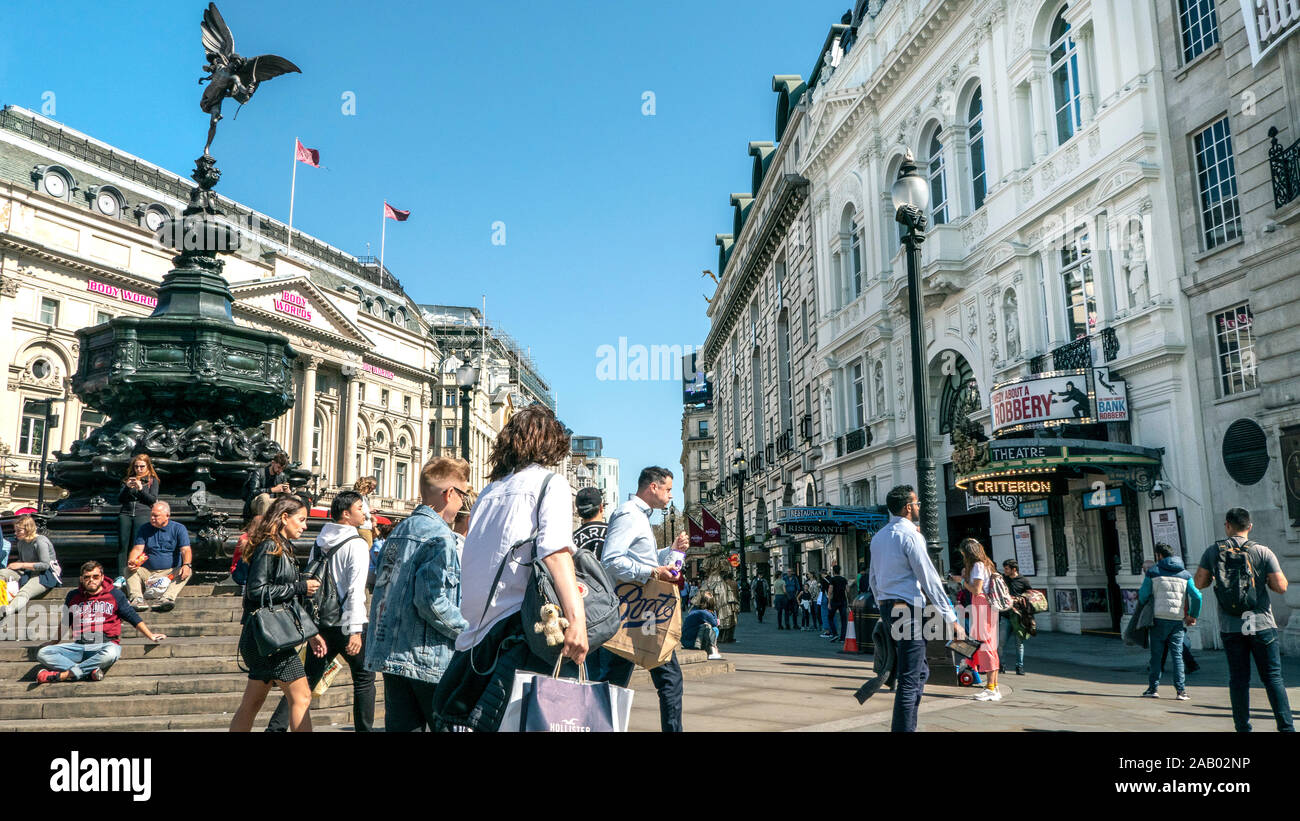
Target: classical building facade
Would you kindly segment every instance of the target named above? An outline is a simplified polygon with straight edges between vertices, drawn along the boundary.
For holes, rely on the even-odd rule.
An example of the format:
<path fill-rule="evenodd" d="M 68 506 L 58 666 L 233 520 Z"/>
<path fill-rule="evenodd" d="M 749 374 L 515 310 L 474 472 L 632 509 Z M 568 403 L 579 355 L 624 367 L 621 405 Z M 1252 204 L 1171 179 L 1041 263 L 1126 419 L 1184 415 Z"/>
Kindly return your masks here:
<path fill-rule="evenodd" d="M 67 387 L 78 356 L 76 330 L 122 315 L 148 316 L 163 275 L 172 267 L 171 254 L 155 243 L 154 229 L 183 209 L 191 183 L 172 173 L 21 108 L 10 106 L 0 112 L 0 335 L 8 388 L 0 405 L 0 511 L 28 505 L 37 497 L 41 451 L 65 451 L 104 421 L 102 413 L 83 405 Z M 256 238 L 252 245 L 225 257 L 224 275 L 231 286 L 235 322 L 285 334 L 298 352 L 294 408 L 267 425 L 275 439 L 313 474 L 313 482 L 325 495 L 368 474 L 380 483 L 371 505 L 402 515 L 418 504 L 417 471 L 428 457 L 442 452 L 447 395 L 456 401 L 454 371 L 430 324 L 396 279 L 372 259 L 356 258 L 295 230 L 291 249 L 286 225 L 222 199 L 229 218 Z M 522 396 L 537 398 L 536 392 L 510 387 L 523 362 L 513 342 L 489 358 L 489 390 L 474 393 L 479 480 L 488 444 Z M 58 425 L 46 430 L 45 399 L 53 399 Z M 522 383 L 546 387 L 534 371 Z M 58 499 L 59 490 L 48 487 L 46 499 Z"/>
<path fill-rule="evenodd" d="M 803 567 L 811 559 L 804 553 L 811 549 L 819 562 L 822 539 L 808 539 L 780 526 L 778 509 L 799 505 L 819 495 L 813 476 L 822 449 L 813 446 L 824 422 L 814 400 L 820 389 L 813 375 L 817 302 L 808 180 L 800 172 L 799 134 L 804 130 L 803 82 L 798 76 L 773 76 L 772 89 L 777 95 L 774 139 L 749 142 L 748 151 L 753 160 L 749 192 L 731 194 L 734 215 L 731 233 L 717 235 L 719 284 L 707 310 L 711 325 L 702 350 L 706 371 L 714 375 L 713 406 L 710 435 L 715 438 L 708 464 L 718 478 L 703 502 L 726 528 L 722 538 L 736 548 L 736 525 L 742 511 L 748 573 L 767 575 L 788 567 Z M 738 449 L 743 456 L 747 469 L 743 485 L 738 485 L 733 474 Z M 699 453 L 690 440 L 699 428 L 683 427 L 684 452 Z"/>
<path fill-rule="evenodd" d="M 1179 204 L 1175 252 L 1183 291 L 1189 300 L 1191 351 L 1200 366 L 1193 400 L 1199 404 L 1205 460 L 1210 479 L 1206 494 L 1195 498 L 1172 482 L 1164 498 L 1202 520 L 1210 536 L 1219 535 L 1225 510 L 1236 505 L 1250 509 L 1255 521 L 1251 536 L 1275 550 L 1289 579 L 1300 571 L 1300 333 L 1295 329 L 1300 307 L 1296 273 L 1300 260 L 1300 52 L 1296 21 L 1262 37 L 1274 45 L 1264 55 L 1251 45 L 1261 21 L 1232 0 L 1186 0 L 1182 4 L 1156 3 L 1170 156 L 1173 160 L 1172 184 Z M 1284 608 L 1273 597 L 1286 653 L 1300 653 L 1300 621 L 1290 617 L 1300 602 L 1300 591 L 1286 593 Z"/>

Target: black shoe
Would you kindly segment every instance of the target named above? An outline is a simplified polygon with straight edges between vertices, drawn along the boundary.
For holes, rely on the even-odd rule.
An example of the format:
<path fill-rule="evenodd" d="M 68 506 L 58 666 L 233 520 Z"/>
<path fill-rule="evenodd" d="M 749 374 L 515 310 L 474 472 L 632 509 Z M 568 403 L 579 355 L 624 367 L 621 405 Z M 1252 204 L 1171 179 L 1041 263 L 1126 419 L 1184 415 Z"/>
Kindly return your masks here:
<path fill-rule="evenodd" d="M 1022 666 L 1017 666 L 1015 669 L 1015 675 L 1022 676 L 1026 675 Z"/>
<path fill-rule="evenodd" d="M 159 613 L 164 613 L 169 612 L 175 608 L 175 601 L 165 599 L 153 606 L 153 611 Z"/>

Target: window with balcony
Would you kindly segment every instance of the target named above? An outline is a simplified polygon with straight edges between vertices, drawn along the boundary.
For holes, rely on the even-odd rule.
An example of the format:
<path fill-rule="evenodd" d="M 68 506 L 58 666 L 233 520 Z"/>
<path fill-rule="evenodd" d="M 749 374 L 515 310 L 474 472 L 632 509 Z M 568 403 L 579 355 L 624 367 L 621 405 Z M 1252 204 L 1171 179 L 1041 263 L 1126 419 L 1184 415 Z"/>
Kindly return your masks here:
<path fill-rule="evenodd" d="M 1205 250 L 1209 250 L 1236 239 L 1241 235 L 1240 212 L 1238 203 L 1233 150 L 1228 118 L 1225 116 L 1195 135 L 1194 142 L 1200 199 L 1201 227 Z"/>
<path fill-rule="evenodd" d="M 18 452 L 27 455 L 41 455 L 44 449 L 45 437 L 46 405 L 41 400 L 26 399 L 23 404 L 20 430 L 18 440 Z"/>
<path fill-rule="evenodd" d="M 1179 0 L 1179 18 L 1182 35 L 1183 57 L 1185 63 L 1190 62 L 1219 42 L 1215 0 Z"/>
<path fill-rule="evenodd" d="M 1214 315 L 1213 323 L 1217 349 L 1217 358 L 1221 397 L 1254 390 L 1258 387 L 1253 334 L 1253 315 L 1248 303 L 1243 303 L 1233 308 Z"/>
<path fill-rule="evenodd" d="M 1065 319 L 1068 338 L 1072 340 L 1087 336 L 1095 327 L 1098 318 L 1096 294 L 1088 236 L 1085 234 L 1075 243 L 1068 246 L 1061 251 L 1062 278 L 1066 315 Z"/>
<path fill-rule="evenodd" d="M 943 146 L 941 138 L 941 128 L 936 127 L 932 133 L 928 142 L 927 157 L 927 165 L 930 188 L 930 194 L 932 206 L 932 224 L 936 226 L 946 224 L 948 220 L 947 197 L 947 191 L 944 179 L 944 167 Z"/>
<path fill-rule="evenodd" d="M 453 388 L 448 388 L 443 393 L 443 407 L 457 407 L 457 399 L 456 390 Z"/>
<path fill-rule="evenodd" d="M 984 204 L 987 189 L 982 118 L 982 92 L 980 88 L 975 88 L 968 110 L 968 147 L 973 200 L 973 208 L 977 210 Z"/>
<path fill-rule="evenodd" d="M 852 370 L 853 395 L 854 407 L 854 429 L 864 427 L 866 419 L 866 400 L 864 370 L 863 366 L 860 362 L 853 365 Z"/>
<path fill-rule="evenodd" d="M 1079 129 L 1081 121 L 1081 109 L 1077 45 L 1072 37 L 1070 24 L 1065 18 L 1065 12 L 1068 6 L 1064 6 L 1058 13 L 1051 27 L 1050 70 L 1053 93 L 1057 140 L 1058 145 L 1067 142 Z"/>

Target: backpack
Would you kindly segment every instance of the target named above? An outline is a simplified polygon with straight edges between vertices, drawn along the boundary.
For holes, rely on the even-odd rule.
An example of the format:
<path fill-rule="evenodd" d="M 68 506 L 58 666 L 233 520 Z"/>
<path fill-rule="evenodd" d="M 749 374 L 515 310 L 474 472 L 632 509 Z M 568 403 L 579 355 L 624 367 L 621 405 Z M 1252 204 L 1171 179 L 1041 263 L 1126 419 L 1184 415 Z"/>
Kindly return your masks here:
<path fill-rule="evenodd" d="M 1214 544 L 1219 549 L 1213 569 L 1214 591 L 1222 610 L 1232 617 L 1240 617 L 1246 612 L 1255 610 L 1259 602 L 1259 593 L 1256 583 L 1256 572 L 1246 548 L 1257 544 L 1249 539 L 1240 546 L 1230 540 L 1220 540 Z"/>
<path fill-rule="evenodd" d="M 334 578 L 330 561 L 340 548 L 355 540 L 365 541 L 360 535 L 346 539 L 332 548 L 314 563 L 318 568 L 313 574 L 313 568 L 308 568 L 308 575 L 314 575 L 322 582 L 315 595 L 310 601 L 310 610 L 314 621 L 321 626 L 340 626 L 342 615 L 342 606 L 338 592 L 337 584 Z"/>
<path fill-rule="evenodd" d="M 991 576 L 990 589 L 987 597 L 990 605 L 1000 612 L 1004 612 L 1010 610 L 1014 604 L 1004 577 L 999 573 L 994 571 Z"/>

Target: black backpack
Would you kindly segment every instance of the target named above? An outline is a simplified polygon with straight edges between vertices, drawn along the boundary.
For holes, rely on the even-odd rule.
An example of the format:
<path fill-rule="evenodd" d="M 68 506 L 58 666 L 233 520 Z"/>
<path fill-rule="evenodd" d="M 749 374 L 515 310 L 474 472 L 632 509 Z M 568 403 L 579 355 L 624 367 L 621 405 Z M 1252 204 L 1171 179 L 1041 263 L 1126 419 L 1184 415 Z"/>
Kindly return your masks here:
<path fill-rule="evenodd" d="M 1218 552 L 1213 569 L 1214 591 L 1220 606 L 1226 613 L 1234 617 L 1240 617 L 1247 612 L 1255 610 L 1259 602 L 1256 572 L 1247 549 L 1257 543 L 1248 540 L 1239 546 L 1232 540 L 1221 540 L 1215 543 Z"/>
<path fill-rule="evenodd" d="M 321 583 L 315 595 L 310 599 L 310 610 L 314 620 L 319 626 L 340 627 L 342 616 L 342 609 L 336 581 L 332 572 L 330 561 L 340 548 L 355 540 L 365 540 L 359 535 L 345 540 L 317 559 L 308 570 L 308 574 L 317 577 Z"/>

